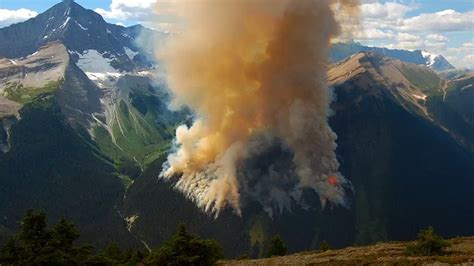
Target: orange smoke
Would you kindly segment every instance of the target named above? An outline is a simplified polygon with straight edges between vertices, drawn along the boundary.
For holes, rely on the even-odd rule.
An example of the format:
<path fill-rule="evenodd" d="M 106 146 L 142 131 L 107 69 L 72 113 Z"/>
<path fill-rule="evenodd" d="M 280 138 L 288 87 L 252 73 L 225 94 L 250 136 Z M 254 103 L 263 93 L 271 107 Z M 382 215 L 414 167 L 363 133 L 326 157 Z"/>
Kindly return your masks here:
<path fill-rule="evenodd" d="M 341 28 L 335 17 L 334 9 L 347 16 L 356 14 L 358 0 L 204 0 L 178 1 L 187 26 L 186 30 L 171 40 L 161 54 L 160 58 L 165 64 L 169 87 L 174 97 L 171 104 L 175 109 L 185 105 L 195 112 L 196 118 L 191 128 L 183 125 L 176 130 L 176 150 L 169 156 L 161 177 L 167 179 L 176 178 L 176 187 L 206 211 L 217 213 L 228 205 L 240 214 L 240 187 L 237 169 L 240 162 L 249 156 L 248 143 L 252 137 L 262 133 L 270 133 L 281 139 L 293 152 L 299 184 L 291 194 L 298 196 L 303 188 L 313 189 L 319 194 L 323 204 L 328 200 L 338 204 L 346 203 L 342 186 L 347 182 L 338 170 L 339 166 L 335 153 L 337 136 L 330 128 L 327 121 L 330 110 L 331 93 L 325 84 L 326 64 L 330 48 L 330 41 L 341 33 Z M 328 176 L 336 176 L 339 182 L 334 185 L 327 182 Z"/>

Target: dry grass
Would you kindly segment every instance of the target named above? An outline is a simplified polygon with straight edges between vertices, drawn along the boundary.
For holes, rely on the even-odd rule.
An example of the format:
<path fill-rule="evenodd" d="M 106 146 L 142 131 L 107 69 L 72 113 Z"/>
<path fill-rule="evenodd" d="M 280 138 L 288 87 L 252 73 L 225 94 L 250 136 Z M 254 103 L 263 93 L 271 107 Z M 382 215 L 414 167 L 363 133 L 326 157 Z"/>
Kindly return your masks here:
<path fill-rule="evenodd" d="M 449 240 L 452 244 L 446 255 L 425 257 L 405 255 L 405 248 L 408 242 L 379 243 L 374 245 L 361 247 L 352 247 L 336 250 L 330 250 L 323 252 L 316 251 L 299 253 L 282 257 L 275 257 L 267 259 L 251 260 L 238 260 L 220 261 L 217 265 L 260 265 L 264 266 L 283 265 L 448 265 L 456 264 L 461 265 L 474 265 L 474 237 L 463 237 Z"/>

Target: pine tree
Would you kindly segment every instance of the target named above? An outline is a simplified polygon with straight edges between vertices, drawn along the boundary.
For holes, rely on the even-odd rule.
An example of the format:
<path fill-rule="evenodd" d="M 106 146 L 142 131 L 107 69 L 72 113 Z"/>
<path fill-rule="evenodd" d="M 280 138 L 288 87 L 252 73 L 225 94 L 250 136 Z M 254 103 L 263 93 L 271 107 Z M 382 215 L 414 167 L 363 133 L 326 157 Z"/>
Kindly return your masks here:
<path fill-rule="evenodd" d="M 18 262 L 23 251 L 14 238 L 10 238 L 5 244 L 4 246 L 0 248 L 0 265 L 7 264 L 5 265 L 14 264 Z"/>
<path fill-rule="evenodd" d="M 73 223 L 62 217 L 53 228 L 52 231 L 52 237 L 48 244 L 52 253 L 58 253 L 59 258 L 62 263 L 71 263 L 77 260 L 78 254 L 82 250 L 78 247 L 74 246 L 74 242 L 79 239 L 80 235 L 79 231 Z"/>
<path fill-rule="evenodd" d="M 57 243 L 61 249 L 67 251 L 71 250 L 75 241 L 79 239 L 80 235 L 79 231 L 75 225 L 71 222 L 64 218 L 61 218 L 53 228 L 53 238 Z"/>
<path fill-rule="evenodd" d="M 267 253 L 267 257 L 278 256 L 283 256 L 287 254 L 287 247 L 282 238 L 278 235 L 276 235 L 270 240 Z"/>
<path fill-rule="evenodd" d="M 405 252 L 409 255 L 422 256 L 426 256 L 439 255 L 443 254 L 446 248 L 450 246 L 449 242 L 445 240 L 439 235 L 435 234 L 433 226 L 429 226 L 426 230 L 420 230 L 417 241 L 414 243 L 407 246 Z"/>
<path fill-rule="evenodd" d="M 23 251 L 20 257 L 20 263 L 29 265 L 34 264 L 59 264 L 62 260 L 62 256 L 60 251 L 56 250 L 50 245 L 52 238 L 52 231 L 47 228 L 46 214 L 42 212 L 35 212 L 32 210 L 28 210 L 21 224 L 18 236 L 19 242 L 23 250 Z"/>
<path fill-rule="evenodd" d="M 179 224 L 176 234 L 167 241 L 157 250 L 152 253 L 147 260 L 147 262 L 153 265 L 212 265 L 219 259 L 223 259 L 223 251 L 219 244 L 214 240 L 204 240 L 194 235 L 190 234 L 184 224 Z"/>
<path fill-rule="evenodd" d="M 7 242 L 0 250 L 0 264 L 29 265 L 74 265 L 88 263 L 95 263 L 95 258 L 93 255 L 94 247 L 73 245 L 80 235 L 79 231 L 73 223 L 63 218 L 51 229 L 48 228 L 46 216 L 43 212 L 36 212 L 30 209 L 24 217 L 20 226 L 20 230 L 18 234 Z"/>

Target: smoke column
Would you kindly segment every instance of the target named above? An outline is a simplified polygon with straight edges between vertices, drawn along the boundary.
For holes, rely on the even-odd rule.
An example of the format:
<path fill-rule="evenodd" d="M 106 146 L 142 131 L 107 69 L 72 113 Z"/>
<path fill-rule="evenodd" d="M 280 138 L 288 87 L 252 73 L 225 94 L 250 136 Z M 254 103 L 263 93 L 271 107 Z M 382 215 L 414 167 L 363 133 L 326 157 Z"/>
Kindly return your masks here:
<path fill-rule="evenodd" d="M 339 164 L 335 153 L 337 136 L 328 125 L 329 107 L 332 96 L 325 82 L 331 40 L 337 37 L 342 30 L 334 14 L 356 19 L 358 0 L 208 0 L 174 1 L 179 7 L 186 22 L 185 30 L 173 38 L 159 56 L 166 68 L 168 85 L 174 97 L 171 105 L 174 109 L 186 106 L 194 111 L 196 118 L 191 126 L 182 125 L 176 129 L 176 150 L 168 156 L 161 178 L 174 181 L 176 187 L 205 211 L 216 215 L 228 205 L 241 215 L 241 196 L 246 192 L 241 190 L 240 180 L 247 177 L 238 175 L 239 164 L 252 154 L 249 143 L 257 135 L 270 134 L 281 140 L 294 154 L 295 175 L 299 182 L 292 191 L 288 191 L 296 200 L 304 189 L 312 189 L 318 193 L 323 206 L 328 202 L 345 205 L 344 185 L 348 182 L 339 172 Z"/>

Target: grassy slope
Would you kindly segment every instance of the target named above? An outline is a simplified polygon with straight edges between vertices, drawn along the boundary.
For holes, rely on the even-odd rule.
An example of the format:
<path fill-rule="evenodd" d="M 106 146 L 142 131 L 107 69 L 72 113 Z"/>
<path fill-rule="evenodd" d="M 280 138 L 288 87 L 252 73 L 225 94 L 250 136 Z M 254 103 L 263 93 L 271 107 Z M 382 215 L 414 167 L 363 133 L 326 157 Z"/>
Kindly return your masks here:
<path fill-rule="evenodd" d="M 170 149 L 173 133 L 176 127 L 182 120 L 182 116 L 172 113 L 165 108 L 158 109 L 157 107 L 164 106 L 163 102 L 156 96 L 142 91 L 134 91 L 129 95 L 129 99 L 122 100 L 113 108 L 117 116 L 110 127 L 115 138 L 115 143 L 107 130 L 101 126 L 95 126 L 94 131 L 95 140 L 102 152 L 120 164 L 122 162 L 133 162 L 143 168 L 159 158 Z"/>
<path fill-rule="evenodd" d="M 474 77 L 467 77 L 464 78 L 448 82 L 446 96 L 440 95 L 434 95 L 428 98 L 427 105 L 430 115 L 441 125 L 450 131 L 457 140 L 470 150 L 474 151 L 474 112 L 472 106 L 474 102 L 474 89 L 468 86 L 474 86 Z"/>
<path fill-rule="evenodd" d="M 280 257 L 256 260 L 241 260 L 221 261 L 216 265 L 304 265 L 379 265 L 418 265 L 430 263 L 446 263 L 451 264 L 470 263 L 474 263 L 474 237 L 465 237 L 448 240 L 453 244 L 448 253 L 442 256 L 417 257 L 411 256 L 406 256 L 404 252 L 405 248 L 410 242 L 402 242 L 380 243 L 369 246 L 352 247 L 336 250 L 329 250 L 324 252 L 318 251 L 311 251 Z"/>
<path fill-rule="evenodd" d="M 439 89 L 441 80 L 439 76 L 433 71 L 429 69 L 409 64 L 404 64 L 401 71 L 408 80 L 419 89 L 424 92 L 430 92 L 436 89 Z"/>
<path fill-rule="evenodd" d="M 57 80 L 59 81 L 50 82 L 43 87 L 39 88 L 29 87 L 25 87 L 22 85 L 13 84 L 7 87 L 4 92 L 5 97 L 10 100 L 23 104 L 25 104 L 32 101 L 40 95 L 43 94 L 51 93 L 57 90 L 62 80 Z"/>

